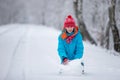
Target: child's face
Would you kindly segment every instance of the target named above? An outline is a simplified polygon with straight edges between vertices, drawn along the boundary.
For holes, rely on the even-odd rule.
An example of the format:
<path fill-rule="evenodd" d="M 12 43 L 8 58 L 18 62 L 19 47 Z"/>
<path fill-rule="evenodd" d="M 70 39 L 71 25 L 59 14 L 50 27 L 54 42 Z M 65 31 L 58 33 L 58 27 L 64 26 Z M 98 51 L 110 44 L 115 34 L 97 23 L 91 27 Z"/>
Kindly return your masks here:
<path fill-rule="evenodd" d="M 66 27 L 67 32 L 70 33 L 73 31 L 74 27 Z"/>

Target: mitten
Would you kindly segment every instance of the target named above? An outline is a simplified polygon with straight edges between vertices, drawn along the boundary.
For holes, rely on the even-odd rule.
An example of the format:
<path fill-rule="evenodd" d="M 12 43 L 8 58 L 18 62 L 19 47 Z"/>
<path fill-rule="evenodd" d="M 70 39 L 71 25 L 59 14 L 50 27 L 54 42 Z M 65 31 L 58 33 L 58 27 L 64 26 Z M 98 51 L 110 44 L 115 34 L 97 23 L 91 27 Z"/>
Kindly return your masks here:
<path fill-rule="evenodd" d="M 68 60 L 69 59 L 65 58 L 64 57 L 63 62 L 64 65 L 68 64 Z"/>

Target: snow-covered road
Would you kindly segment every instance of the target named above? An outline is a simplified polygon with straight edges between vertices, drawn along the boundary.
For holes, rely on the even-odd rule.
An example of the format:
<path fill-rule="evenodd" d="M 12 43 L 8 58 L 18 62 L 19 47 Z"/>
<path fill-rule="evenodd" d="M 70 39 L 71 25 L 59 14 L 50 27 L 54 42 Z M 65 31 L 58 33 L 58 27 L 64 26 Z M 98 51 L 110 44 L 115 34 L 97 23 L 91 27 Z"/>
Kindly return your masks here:
<path fill-rule="evenodd" d="M 84 57 L 85 67 L 85 71 L 86 71 L 85 75 L 80 76 L 74 75 L 59 75 L 58 72 L 59 58 L 57 54 L 57 38 L 59 33 L 60 32 L 54 29 L 45 27 L 38 25 L 21 25 L 15 24 L 13 25 L 9 25 L 0 27 L 0 80 L 120 80 L 120 57 L 118 56 L 112 56 L 114 55 L 108 53 L 108 51 L 104 50 L 101 48 L 95 46 L 88 43 L 84 42 L 85 49 L 84 53 L 85 53 Z"/>

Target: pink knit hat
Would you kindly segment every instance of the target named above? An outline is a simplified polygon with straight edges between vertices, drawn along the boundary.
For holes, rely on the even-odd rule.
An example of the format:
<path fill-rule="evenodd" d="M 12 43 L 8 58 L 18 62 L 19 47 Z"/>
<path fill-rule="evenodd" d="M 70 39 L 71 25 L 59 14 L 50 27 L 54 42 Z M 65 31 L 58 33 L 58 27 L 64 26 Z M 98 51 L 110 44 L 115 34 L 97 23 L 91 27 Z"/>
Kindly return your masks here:
<path fill-rule="evenodd" d="M 68 15 L 64 22 L 64 28 L 69 27 L 75 27 L 75 22 L 71 15 Z"/>

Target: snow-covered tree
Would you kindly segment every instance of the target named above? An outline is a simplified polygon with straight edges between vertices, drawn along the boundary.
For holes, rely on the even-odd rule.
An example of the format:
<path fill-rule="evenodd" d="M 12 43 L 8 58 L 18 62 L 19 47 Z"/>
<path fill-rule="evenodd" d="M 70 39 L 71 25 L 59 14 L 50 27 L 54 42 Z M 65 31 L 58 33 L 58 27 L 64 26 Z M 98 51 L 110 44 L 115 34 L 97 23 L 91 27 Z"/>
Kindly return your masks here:
<path fill-rule="evenodd" d="M 21 1 L 17 0 L 0 0 L 0 24 L 6 24 L 20 22 L 24 22 L 24 19 L 23 18 L 25 14 L 22 12 L 25 12 L 23 7 L 24 7 L 23 3 Z"/>
<path fill-rule="evenodd" d="M 109 26 L 112 31 L 113 38 L 114 44 L 114 50 L 118 52 L 120 52 L 120 40 L 119 31 L 117 27 L 115 15 L 116 4 L 116 0 L 111 0 L 111 4 L 109 8 Z"/>
<path fill-rule="evenodd" d="M 109 49 L 113 49 L 115 48 L 114 43 L 115 40 L 116 42 L 116 38 L 115 39 L 113 34 L 112 34 L 110 24 L 113 22 L 110 22 L 110 15 L 111 15 L 110 10 L 111 4 L 111 0 L 84 0 L 83 3 L 83 18 L 86 25 L 86 27 L 91 36 L 94 38 L 97 43 L 97 44 Z M 119 3 L 120 1 L 118 0 L 117 1 L 116 8 L 112 11 L 111 12 L 113 12 L 112 16 L 114 13 L 114 18 L 113 18 L 116 22 L 115 21 L 116 25 L 120 25 L 119 24 L 120 20 L 119 21 L 119 16 L 115 16 L 118 15 L 119 15 Z M 117 42 L 118 44 L 119 42 L 119 36 L 116 36 L 118 37 Z M 119 34 L 120 30 L 118 30 L 117 33 L 119 35 L 118 32 Z M 120 27 L 116 26 L 116 30 L 117 28 L 120 29 L 118 28 Z M 116 46 L 119 47 L 119 45 Z"/>
<path fill-rule="evenodd" d="M 89 40 L 92 44 L 96 44 L 97 46 L 97 44 L 94 40 L 89 33 L 86 28 L 86 26 L 83 19 L 83 0 L 74 0 L 74 5 L 75 13 L 78 23 L 79 26 L 82 34 L 83 36 L 84 41 L 85 40 Z"/>

